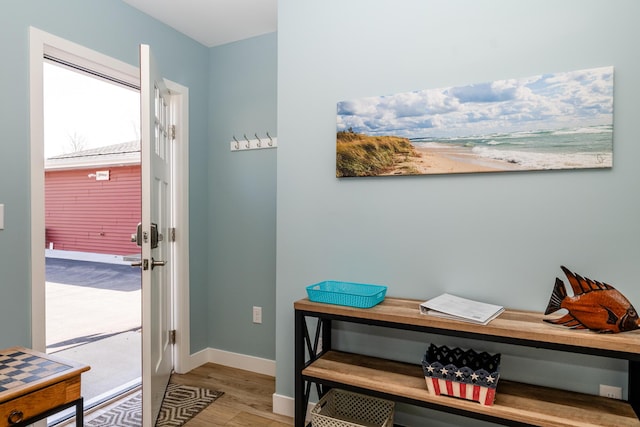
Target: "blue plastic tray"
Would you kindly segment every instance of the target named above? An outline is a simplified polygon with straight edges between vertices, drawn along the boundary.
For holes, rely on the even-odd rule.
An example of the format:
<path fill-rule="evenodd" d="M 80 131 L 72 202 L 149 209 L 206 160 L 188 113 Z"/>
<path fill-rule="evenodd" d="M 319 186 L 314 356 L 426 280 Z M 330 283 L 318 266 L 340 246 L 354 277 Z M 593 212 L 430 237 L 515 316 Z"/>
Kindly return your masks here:
<path fill-rule="evenodd" d="M 306 287 L 310 301 L 363 308 L 369 308 L 374 306 L 383 301 L 388 287 L 380 285 L 364 284 L 348 282 L 332 281 L 326 281 L 311 285 Z"/>

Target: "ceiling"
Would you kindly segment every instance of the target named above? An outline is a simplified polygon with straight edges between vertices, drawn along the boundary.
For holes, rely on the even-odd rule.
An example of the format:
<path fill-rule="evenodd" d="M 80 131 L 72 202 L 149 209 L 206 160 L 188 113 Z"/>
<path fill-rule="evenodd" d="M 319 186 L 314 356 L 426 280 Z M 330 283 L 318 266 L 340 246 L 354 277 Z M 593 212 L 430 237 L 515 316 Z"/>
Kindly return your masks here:
<path fill-rule="evenodd" d="M 122 0 L 126 3 L 147 14 L 208 47 L 216 46 L 277 31 L 277 0 Z"/>

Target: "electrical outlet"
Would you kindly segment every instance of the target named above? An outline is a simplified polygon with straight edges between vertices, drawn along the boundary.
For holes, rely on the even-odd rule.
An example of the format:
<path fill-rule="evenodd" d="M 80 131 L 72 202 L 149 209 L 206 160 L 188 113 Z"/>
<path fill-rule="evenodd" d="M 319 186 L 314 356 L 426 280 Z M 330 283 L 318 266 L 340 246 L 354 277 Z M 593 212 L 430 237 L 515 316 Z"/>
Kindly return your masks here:
<path fill-rule="evenodd" d="M 622 388 L 613 386 L 605 385 L 601 384 L 600 387 L 600 396 L 616 399 L 622 399 Z"/>
<path fill-rule="evenodd" d="M 262 307 L 257 306 L 253 306 L 253 312 L 252 310 L 253 316 L 253 323 L 260 324 L 262 323 Z"/>

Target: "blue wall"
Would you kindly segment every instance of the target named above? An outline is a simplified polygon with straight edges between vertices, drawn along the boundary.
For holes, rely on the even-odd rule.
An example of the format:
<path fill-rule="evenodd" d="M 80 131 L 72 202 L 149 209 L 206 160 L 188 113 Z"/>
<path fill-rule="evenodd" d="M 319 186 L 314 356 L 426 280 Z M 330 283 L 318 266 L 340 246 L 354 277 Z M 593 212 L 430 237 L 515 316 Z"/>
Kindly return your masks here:
<path fill-rule="evenodd" d="M 637 127 L 640 65 L 634 42 L 640 39 L 640 2 L 630 0 L 509 1 L 505 0 L 369 0 L 309 2 L 280 0 L 278 22 L 278 104 L 277 235 L 276 326 L 277 394 L 293 395 L 293 301 L 305 297 L 305 285 L 328 279 L 388 284 L 390 296 L 426 299 L 445 291 L 518 309 L 544 311 L 561 263 L 586 276 L 611 283 L 640 306 L 640 290 L 637 286 L 640 230 L 640 201 L 636 190 L 639 182 L 640 132 Z M 615 66 L 614 167 L 610 170 L 594 170 L 346 179 L 335 179 L 336 102 L 355 98 L 597 67 Z M 551 352 L 525 351 L 514 347 L 454 342 L 503 352 L 505 375 L 550 385 L 561 381 L 568 388 L 597 393 L 598 381 L 626 387 L 624 364 Z M 442 338 L 410 334 L 388 334 L 379 340 L 366 328 L 343 328 L 337 340 L 341 347 L 418 363 L 429 341 Z M 434 423 L 464 425 L 463 419 L 430 413 Z"/>
<path fill-rule="evenodd" d="M 210 245 L 209 281 L 210 285 L 209 297 L 210 315 L 209 343 L 213 348 L 265 358 L 275 360 L 275 299 L 276 149 L 231 152 L 229 144 L 233 137 L 255 139 L 255 132 L 262 139 L 267 140 L 266 134 L 277 137 L 276 108 L 277 36 L 273 33 L 210 49 L 210 120 L 209 195 L 210 225 L 207 229 Z M 263 307 L 263 324 L 252 324 L 252 306 Z"/>
<path fill-rule="evenodd" d="M 167 78 L 190 88 L 190 191 L 200 197 L 192 197 L 190 209 L 191 245 L 191 342 L 193 351 L 208 347 L 208 236 L 201 232 L 208 226 L 208 119 L 209 49 L 119 1 L 105 1 L 59 0 L 54 2 L 45 0 L 25 0 L 6 4 L 0 17 L 0 52 L 3 62 L 0 72 L 0 92 L 4 95 L 0 105 L 0 120 L 4 134 L 1 145 L 3 154 L 0 158 L 0 203 L 5 203 L 5 229 L 0 232 L 0 347 L 19 345 L 30 345 L 31 302 L 30 295 L 30 203 L 29 74 L 29 25 L 137 66 L 139 43 L 147 43 L 151 45 L 159 65 Z"/>
<path fill-rule="evenodd" d="M 446 291 L 522 309 L 544 310 L 560 264 L 618 287 L 636 306 L 640 304 L 640 289 L 636 288 L 640 203 L 634 191 L 640 179 L 637 125 L 640 65 L 633 43 L 640 38 L 635 19 L 640 13 L 640 3 L 633 0 L 546 0 L 513 2 L 506 0 L 367 0 L 311 2 L 279 0 L 279 33 L 208 49 L 121 2 L 26 0 L 12 3 L 0 16 L 1 89 L 0 118 L 4 132 L 0 162 L 0 202 L 5 204 L 5 230 L 0 231 L 0 346 L 29 345 L 30 337 L 28 27 L 33 26 L 135 65 L 139 43 L 151 43 L 165 76 L 190 88 L 191 291 L 192 351 L 213 347 L 277 360 L 277 394 L 293 396 L 293 302 L 305 296 L 304 286 L 321 280 L 336 279 L 388 284 L 390 295 L 423 299 Z M 335 107 L 339 100 L 608 65 L 615 66 L 614 168 L 609 170 L 351 179 L 335 179 Z M 546 352 L 522 353 L 518 348 L 499 348 L 506 355 L 505 370 L 529 379 L 546 369 L 562 373 L 574 364 L 588 368 L 590 373 L 568 387 L 588 391 L 601 382 L 623 382 L 625 367 L 607 361 Z M 340 346 L 414 361 L 420 357 L 429 337 L 393 333 L 378 340 L 368 329 L 343 327 L 337 339 Z M 228 143 L 233 136 L 267 132 L 278 135 L 278 150 L 230 153 Z M 255 304 L 265 307 L 263 326 L 250 324 L 250 308 Z M 463 424 L 459 419 L 436 416 L 444 426 Z M 277 117 L 273 109 L 277 68 Z M 543 367 L 535 359 L 549 360 Z"/>

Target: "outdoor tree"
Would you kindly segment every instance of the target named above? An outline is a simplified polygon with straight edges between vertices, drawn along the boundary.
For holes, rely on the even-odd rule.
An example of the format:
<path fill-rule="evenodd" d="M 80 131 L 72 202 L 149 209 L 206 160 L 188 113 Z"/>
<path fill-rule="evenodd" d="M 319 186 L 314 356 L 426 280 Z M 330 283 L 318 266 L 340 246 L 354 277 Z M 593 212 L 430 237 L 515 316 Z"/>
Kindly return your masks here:
<path fill-rule="evenodd" d="M 72 153 L 81 151 L 85 149 L 87 145 L 87 141 L 85 136 L 75 132 L 71 135 L 68 135 L 69 141 L 67 145 L 68 148 L 67 152 Z"/>

